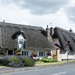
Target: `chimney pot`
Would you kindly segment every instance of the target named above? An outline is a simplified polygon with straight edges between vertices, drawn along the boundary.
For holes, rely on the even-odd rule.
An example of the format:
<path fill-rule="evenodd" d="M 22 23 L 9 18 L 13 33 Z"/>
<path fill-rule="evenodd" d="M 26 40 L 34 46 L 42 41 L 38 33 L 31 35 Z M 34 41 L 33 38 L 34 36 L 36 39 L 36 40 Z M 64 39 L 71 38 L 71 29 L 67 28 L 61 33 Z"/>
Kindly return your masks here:
<path fill-rule="evenodd" d="M 70 29 L 70 30 L 68 31 L 73 32 L 71 28 Z"/>
<path fill-rule="evenodd" d="M 47 27 L 48 29 L 48 24 Z"/>
<path fill-rule="evenodd" d="M 5 20 L 3 20 L 3 23 L 5 23 Z"/>

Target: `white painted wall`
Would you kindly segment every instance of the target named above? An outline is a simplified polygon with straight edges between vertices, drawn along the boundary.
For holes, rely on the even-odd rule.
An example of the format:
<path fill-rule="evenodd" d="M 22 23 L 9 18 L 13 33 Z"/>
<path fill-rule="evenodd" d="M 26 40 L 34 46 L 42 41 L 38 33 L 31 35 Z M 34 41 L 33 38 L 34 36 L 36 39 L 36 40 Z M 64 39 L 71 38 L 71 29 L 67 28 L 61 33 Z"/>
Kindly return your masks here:
<path fill-rule="evenodd" d="M 68 58 L 69 59 L 75 59 L 75 52 L 73 51 L 69 51 Z M 62 59 L 67 59 L 67 51 L 62 51 Z"/>
<path fill-rule="evenodd" d="M 60 49 L 58 49 L 57 52 L 57 57 L 58 61 L 62 61 L 62 54 L 60 53 Z"/>
<path fill-rule="evenodd" d="M 56 38 L 52 40 L 54 41 L 53 42 L 56 44 L 56 42 L 59 46 L 60 45 L 59 40 L 60 39 Z"/>
<path fill-rule="evenodd" d="M 21 50 L 24 51 L 28 51 L 28 56 L 31 56 L 33 52 L 36 52 L 38 56 L 39 57 L 46 58 L 47 56 L 48 51 L 39 51 L 27 50 Z M 39 56 L 39 52 L 45 52 L 45 56 Z"/>

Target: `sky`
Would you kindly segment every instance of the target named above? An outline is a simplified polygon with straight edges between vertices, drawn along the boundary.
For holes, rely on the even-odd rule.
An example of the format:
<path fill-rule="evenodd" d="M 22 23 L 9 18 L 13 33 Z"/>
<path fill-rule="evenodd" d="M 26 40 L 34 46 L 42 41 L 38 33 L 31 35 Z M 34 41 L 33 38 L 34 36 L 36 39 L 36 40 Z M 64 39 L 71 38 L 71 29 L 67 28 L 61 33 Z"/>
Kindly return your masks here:
<path fill-rule="evenodd" d="M 0 0 L 0 22 L 4 22 L 2 21 L 5 20 L 5 22 L 12 23 L 21 24 L 35 26 L 39 26 L 45 28 L 46 28 L 46 25 L 49 25 L 49 27 L 60 27 L 64 29 L 69 30 L 70 28 L 74 31 L 72 32 L 75 32 L 75 0 Z"/>

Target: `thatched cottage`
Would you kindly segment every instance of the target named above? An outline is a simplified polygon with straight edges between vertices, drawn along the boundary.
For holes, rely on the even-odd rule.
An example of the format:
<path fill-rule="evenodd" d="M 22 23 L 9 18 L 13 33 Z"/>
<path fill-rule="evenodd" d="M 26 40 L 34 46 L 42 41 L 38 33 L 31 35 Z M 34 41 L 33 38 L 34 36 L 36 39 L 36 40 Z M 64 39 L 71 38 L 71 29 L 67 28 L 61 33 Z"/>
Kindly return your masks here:
<path fill-rule="evenodd" d="M 50 28 L 51 32 L 51 37 L 52 35 L 55 45 L 56 49 L 55 52 L 55 56 L 54 54 L 55 58 L 56 58 L 61 61 L 62 60 L 66 60 L 68 57 L 69 61 L 71 59 L 75 59 L 75 33 L 73 33 L 71 29 L 69 31 L 58 27 L 54 27 L 56 28 Z M 68 43 L 69 46 L 68 50 L 67 48 L 68 46 L 66 46 Z M 67 53 L 68 53 L 68 54 L 67 55 Z"/>
<path fill-rule="evenodd" d="M 21 50 L 22 54 L 22 55 L 26 55 L 31 56 L 33 52 L 36 52 L 39 57 L 46 57 L 48 52 L 53 51 L 51 50 L 55 50 L 54 44 L 51 37 L 49 33 L 50 31 L 50 30 L 47 26 L 47 29 L 45 30 L 41 27 L 32 26 L 24 25 L 15 24 L 3 22 L 0 22 L 0 50 L 4 50 L 6 53 L 6 55 L 14 55 L 16 50 L 19 50 L 17 49 Z"/>

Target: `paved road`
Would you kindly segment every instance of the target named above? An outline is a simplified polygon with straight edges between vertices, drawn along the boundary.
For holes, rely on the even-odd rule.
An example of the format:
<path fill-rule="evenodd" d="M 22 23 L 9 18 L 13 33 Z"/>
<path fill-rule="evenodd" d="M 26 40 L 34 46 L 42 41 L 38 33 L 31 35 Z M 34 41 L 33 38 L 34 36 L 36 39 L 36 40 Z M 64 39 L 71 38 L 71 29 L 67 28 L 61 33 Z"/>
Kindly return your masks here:
<path fill-rule="evenodd" d="M 68 64 L 70 65 L 59 66 L 48 68 L 40 69 L 34 70 L 24 71 L 14 72 L 10 73 L 0 74 L 1 75 L 75 75 L 75 64 Z"/>

